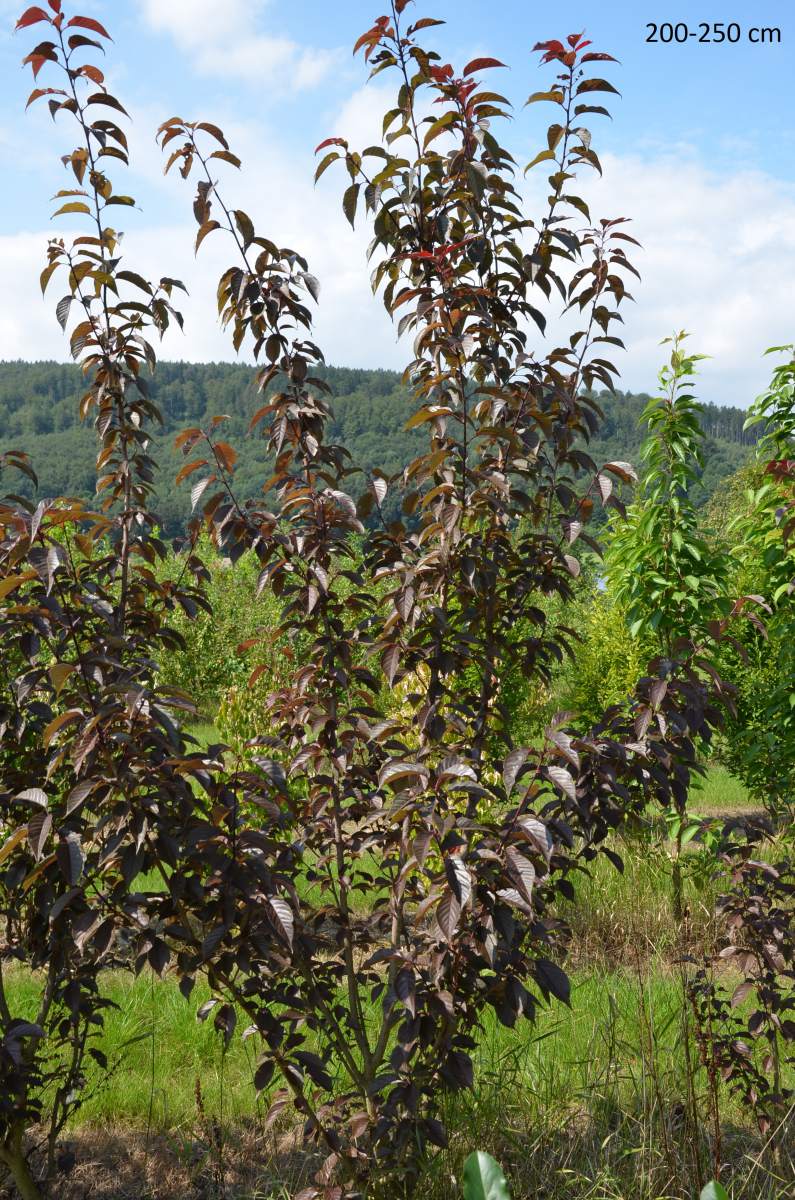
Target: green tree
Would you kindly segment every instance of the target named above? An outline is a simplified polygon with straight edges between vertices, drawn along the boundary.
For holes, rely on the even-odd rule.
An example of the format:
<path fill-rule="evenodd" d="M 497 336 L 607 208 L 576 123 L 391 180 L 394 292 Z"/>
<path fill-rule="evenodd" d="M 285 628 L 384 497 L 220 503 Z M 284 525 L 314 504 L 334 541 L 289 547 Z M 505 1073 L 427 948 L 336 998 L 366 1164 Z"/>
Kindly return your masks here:
<path fill-rule="evenodd" d="M 234 363 L 195 364 L 159 362 L 156 373 L 146 375 L 151 398 L 161 410 L 164 425 L 152 428 L 152 449 L 160 467 L 156 480 L 156 508 L 169 535 L 184 532 L 191 516 L 189 491 L 172 485 L 181 463 L 172 441 L 185 423 L 205 424 L 218 411 L 230 415 L 229 429 L 239 453 L 235 490 L 241 499 L 256 497 L 262 485 L 262 443 L 244 435 L 257 400 L 254 368 Z M 80 367 L 72 364 L 0 362 L 0 433 L 10 444 L 23 437 L 29 453 L 36 459 L 38 484 L 21 480 L 22 493 L 35 499 L 66 493 L 89 501 L 94 489 L 94 444 L 91 430 L 79 421 L 79 402 L 84 390 Z M 317 373 L 333 390 L 332 436 L 350 452 L 352 462 L 366 473 L 377 467 L 392 475 L 406 467 L 423 448 L 423 429 L 405 427 L 413 412 L 410 388 L 397 371 L 357 369 L 320 365 Z M 596 461 L 637 461 L 641 440 L 641 415 L 649 397 L 603 389 L 592 397 L 604 416 L 599 426 L 578 439 L 580 447 Z M 745 411 L 706 405 L 703 417 L 705 428 L 712 431 L 704 443 L 704 472 L 691 491 L 695 505 L 702 506 L 722 480 L 751 456 L 756 427 L 741 435 Z M 401 494 L 393 487 L 385 499 L 385 518 L 399 518 Z M 597 507 L 591 522 L 600 527 L 605 514 Z M 351 488 L 357 496 L 365 482 L 352 479 Z"/>
<path fill-rule="evenodd" d="M 648 431 L 640 453 L 644 466 L 637 498 L 628 510 L 626 521 L 612 524 L 605 557 L 608 585 L 617 602 L 625 607 L 631 635 L 655 639 L 660 655 L 660 689 L 666 688 L 666 676 L 675 669 L 676 659 L 694 645 L 714 660 L 716 644 L 732 606 L 727 594 L 728 560 L 726 548 L 703 532 L 691 492 L 703 463 L 704 434 L 699 420 L 703 410 L 692 391 L 696 365 L 705 356 L 683 352 L 684 332 L 663 341 L 671 347 L 670 357 L 659 373 L 660 395 L 650 400 L 643 414 Z M 695 830 L 687 815 L 687 788 L 677 788 L 666 819 L 673 839 L 673 912 L 680 926 L 684 916 L 681 854 L 684 842 Z M 713 671 L 712 663 L 701 658 L 701 666 Z"/>
<path fill-rule="evenodd" d="M 735 655 L 734 664 L 739 690 L 738 714 L 729 727 L 722 752 L 730 766 L 746 783 L 752 794 L 775 816 L 791 826 L 795 809 L 795 568 L 793 481 L 795 477 L 795 361 L 792 346 L 774 347 L 766 353 L 784 353 L 787 358 L 774 369 L 770 385 L 751 407 L 746 423 L 749 428 L 763 428 L 763 435 L 758 444 L 755 469 L 744 482 L 748 484 L 735 508 L 732 530 L 737 542 L 738 572 L 747 586 L 768 609 L 763 630 L 758 620 L 738 632 L 743 650 Z"/>
<path fill-rule="evenodd" d="M 681 333 L 663 343 L 671 345 L 670 360 L 659 373 L 660 394 L 649 401 L 642 416 L 648 431 L 640 452 L 644 466 L 636 500 L 628 509 L 626 520 L 614 520 L 607 542 L 605 564 L 609 585 L 617 601 L 625 605 L 632 635 L 651 630 L 661 649 L 670 659 L 678 642 L 713 638 L 712 622 L 727 615 L 731 607 L 726 591 L 728 559 L 724 547 L 710 540 L 701 528 L 691 492 L 703 467 L 704 432 L 699 422 L 704 410 L 692 392 L 696 364 L 705 356 L 685 354 L 682 345 L 687 334 Z"/>

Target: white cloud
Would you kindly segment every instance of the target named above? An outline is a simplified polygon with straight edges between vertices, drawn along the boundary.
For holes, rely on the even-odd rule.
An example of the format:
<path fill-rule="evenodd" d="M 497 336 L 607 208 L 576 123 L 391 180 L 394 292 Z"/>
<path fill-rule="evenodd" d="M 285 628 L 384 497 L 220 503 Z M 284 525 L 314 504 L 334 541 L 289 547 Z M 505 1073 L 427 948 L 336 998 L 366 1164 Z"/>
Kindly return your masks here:
<path fill-rule="evenodd" d="M 615 353 L 625 388 L 652 390 L 663 353 L 658 342 L 675 329 L 689 329 L 693 348 L 714 357 L 702 365 L 699 392 L 703 400 L 745 406 L 764 387 L 771 365 L 761 357 L 766 346 L 792 340 L 790 282 L 795 266 L 795 187 L 757 172 L 718 176 L 692 155 L 604 157 L 605 179 L 588 189 L 594 217 L 632 216 L 630 230 L 644 245 L 632 258 L 644 277 L 631 286 L 637 302 L 624 308 L 627 354 Z M 293 153 L 262 141 L 267 135 L 261 127 L 245 124 L 226 130 L 248 168 L 239 175 L 231 169 L 221 185 L 231 204 L 250 212 L 262 233 L 305 254 L 322 287 L 315 334 L 330 361 L 342 365 L 401 367 L 410 351 L 398 343 L 380 302 L 371 295 L 364 251 L 370 234 L 364 226 L 353 233 L 339 209 L 343 175 L 330 170 L 318 188 L 313 189 L 311 153 L 297 160 Z M 129 265 L 153 277 L 166 273 L 185 279 L 192 293 L 184 303 L 186 333 L 170 332 L 162 349 L 162 356 L 200 361 L 235 358 L 227 337 L 218 327 L 214 306 L 215 280 L 233 260 L 233 249 L 218 232 L 210 237 L 194 260 L 190 205 L 194 189 L 175 176 L 163 182 L 153 155 L 150 167 L 185 213 L 185 222 L 152 223 L 151 214 L 130 213 L 125 251 Z M 52 314 L 55 292 L 43 303 L 37 286 L 49 230 L 0 238 L 0 266 L 7 284 L 0 300 L 0 358 L 65 358 L 67 348 Z M 353 143 L 370 140 L 370 114 L 381 107 L 358 92 L 332 126 L 334 133 L 351 133 Z"/>
<path fill-rule="evenodd" d="M 603 155 L 604 179 L 590 192 L 593 217 L 631 216 L 631 231 L 644 247 L 631 257 L 643 276 L 631 288 L 637 303 L 626 306 L 624 335 L 629 350 L 621 370 L 628 387 L 651 390 L 663 353 L 658 344 L 663 337 L 683 327 L 691 333 L 691 347 L 714 357 L 702 364 L 699 392 L 704 400 L 746 406 L 765 385 L 771 363 L 760 358 L 767 347 L 794 339 L 790 282 L 795 265 L 795 187 L 757 171 L 718 176 L 692 154 L 652 157 Z"/>
<path fill-rule="evenodd" d="M 199 73 L 255 83 L 260 86 L 298 90 L 314 87 L 327 75 L 338 59 L 338 52 L 299 44 L 290 38 L 261 31 L 261 15 L 268 6 L 268 0 L 143 0 L 143 16 L 153 30 L 171 35 L 181 51 L 190 57 Z"/>
<path fill-rule="evenodd" d="M 384 114 L 395 106 L 395 87 L 393 83 L 384 83 L 380 82 L 369 82 L 352 92 L 339 111 L 333 123 L 333 133 L 347 139 L 352 149 L 361 149 L 381 142 L 383 119 Z"/>
<path fill-rule="evenodd" d="M 248 0 L 223 0 L 222 4 L 214 0 L 169 0 L 168 4 L 159 0 L 144 0 L 143 6 L 144 16 L 155 30 L 169 33 L 182 44 L 194 49 L 212 41 L 230 39 L 253 23 L 252 9 L 263 9 L 266 5 Z"/>
<path fill-rule="evenodd" d="M 42 300 L 38 277 L 46 262 L 45 252 L 48 232 L 0 236 L 0 270 L 6 283 L 0 305 L 0 359 L 24 359 L 29 360 L 60 359 L 64 358 L 64 345 L 52 311 Z"/>

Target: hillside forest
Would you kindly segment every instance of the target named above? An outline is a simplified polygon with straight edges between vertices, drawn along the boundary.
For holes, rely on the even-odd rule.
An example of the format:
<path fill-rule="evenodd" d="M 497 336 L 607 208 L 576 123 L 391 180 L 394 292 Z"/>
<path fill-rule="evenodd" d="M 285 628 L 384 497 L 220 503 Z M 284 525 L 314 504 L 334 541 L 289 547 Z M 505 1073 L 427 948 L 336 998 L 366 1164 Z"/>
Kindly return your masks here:
<path fill-rule="evenodd" d="M 247 436 L 250 417 L 259 405 L 255 368 L 231 363 L 199 364 L 160 362 L 150 384 L 151 397 L 162 413 L 163 425 L 152 429 L 152 456 L 159 463 L 157 511 L 167 534 L 183 531 L 191 514 L 190 486 L 172 486 L 183 460 L 173 440 L 186 425 L 204 426 L 217 414 L 228 414 L 227 430 L 238 454 L 235 478 L 237 495 L 246 501 L 260 494 L 269 456 L 261 436 Z M 18 484 L 23 493 L 32 497 L 67 495 L 89 500 L 95 488 L 95 435 L 90 425 L 79 420 L 79 400 L 84 390 L 80 369 L 74 364 L 0 362 L 0 444 L 25 446 L 38 476 L 37 488 L 27 479 Z M 410 390 L 398 372 L 337 367 L 321 367 L 318 373 L 331 387 L 330 436 L 349 452 L 352 466 L 363 469 L 364 477 L 350 481 L 353 493 L 361 492 L 367 473 L 376 467 L 391 475 L 401 471 L 421 450 L 425 435 L 421 428 L 405 429 L 413 410 Z M 736 407 L 707 405 L 704 409 L 704 466 L 691 490 L 697 507 L 714 494 L 716 487 L 747 461 L 760 434 L 758 427 L 745 429 L 746 411 Z M 590 444 L 590 454 L 598 461 L 637 461 L 643 434 L 641 416 L 649 395 L 603 390 L 596 397 L 605 416 Z M 399 510 L 398 494 L 393 491 L 387 499 L 386 514 L 394 517 Z"/>

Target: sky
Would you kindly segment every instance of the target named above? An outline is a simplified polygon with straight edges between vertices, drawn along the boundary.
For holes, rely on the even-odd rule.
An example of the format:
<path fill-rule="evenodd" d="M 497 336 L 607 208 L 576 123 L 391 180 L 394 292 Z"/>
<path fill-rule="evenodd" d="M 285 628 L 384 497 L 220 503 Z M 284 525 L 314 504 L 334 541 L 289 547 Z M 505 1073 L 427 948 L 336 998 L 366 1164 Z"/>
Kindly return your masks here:
<path fill-rule="evenodd" d="M 555 72 L 531 52 L 535 42 L 586 30 L 595 47 L 621 60 L 608 73 L 622 97 L 610 96 L 613 121 L 593 117 L 593 143 L 605 174 L 585 187 L 594 217 L 629 217 L 642 247 L 634 260 L 642 276 L 626 309 L 620 386 L 637 391 L 653 391 L 663 338 L 678 328 L 690 331 L 692 349 L 711 356 L 702 366 L 698 395 L 705 401 L 747 406 L 764 387 L 771 365 L 763 350 L 795 339 L 795 7 L 790 0 L 689 0 L 650 4 L 636 0 L 559 0 L 553 5 L 527 0 L 420 0 L 413 15 L 432 15 L 447 22 L 427 39 L 455 67 L 485 53 L 508 64 L 489 80 L 513 102 L 515 119 L 499 135 L 522 165 L 544 146 L 551 106 L 522 107 L 529 94 L 548 86 Z M 114 37 L 104 65 L 109 85 L 131 114 L 131 169 L 113 174 L 118 190 L 135 196 L 139 207 L 124 212 L 126 265 L 153 278 L 166 274 L 183 279 L 191 293 L 182 305 L 186 331 L 167 334 L 160 357 L 198 361 L 235 360 L 234 350 L 214 317 L 215 280 L 229 263 L 223 241 L 209 238 L 197 259 L 193 253 L 192 189 L 175 174 L 164 179 L 154 131 L 168 117 L 213 121 L 224 128 L 245 169 L 239 177 L 230 169 L 224 192 L 254 217 L 259 231 L 303 253 L 322 285 L 315 335 L 335 365 L 401 368 L 409 356 L 368 284 L 366 228 L 351 229 L 340 210 L 342 175 L 330 170 L 315 188 L 313 147 L 326 136 L 347 136 L 354 146 L 375 141 L 383 112 L 394 103 L 388 74 L 368 84 L 362 57 L 350 55 L 355 39 L 382 11 L 377 0 L 66 0 L 63 8 L 102 20 Z M 66 114 L 53 124 L 44 103 L 25 109 L 31 73 L 19 65 L 40 26 L 13 34 L 14 21 L 31 0 L 0 1 L 0 359 L 68 359 L 68 349 L 53 313 L 55 295 L 42 299 L 38 281 L 49 236 L 74 232 L 80 217 L 50 219 L 53 192 L 67 185 L 59 158 L 76 144 Z M 649 22 L 683 22 L 695 35 L 684 44 L 649 42 Z M 741 34 L 737 44 L 700 43 L 701 27 L 737 22 Z M 546 192 L 543 167 L 524 184 L 530 215 Z M 780 41 L 753 44 L 748 33 L 763 26 L 780 29 Z"/>

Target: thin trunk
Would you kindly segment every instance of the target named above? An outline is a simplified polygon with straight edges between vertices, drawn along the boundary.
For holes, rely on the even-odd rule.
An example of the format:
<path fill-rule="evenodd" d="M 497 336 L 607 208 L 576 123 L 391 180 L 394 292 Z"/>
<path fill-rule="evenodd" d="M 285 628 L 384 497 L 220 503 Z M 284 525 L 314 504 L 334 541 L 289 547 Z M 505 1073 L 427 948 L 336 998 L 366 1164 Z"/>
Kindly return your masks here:
<path fill-rule="evenodd" d="M 42 1200 L 42 1194 L 38 1185 L 35 1180 L 25 1155 L 22 1149 L 22 1137 L 21 1130 L 15 1130 L 12 1136 L 10 1145 L 4 1146 L 0 1152 L 0 1158 L 7 1166 L 22 1200 Z"/>

